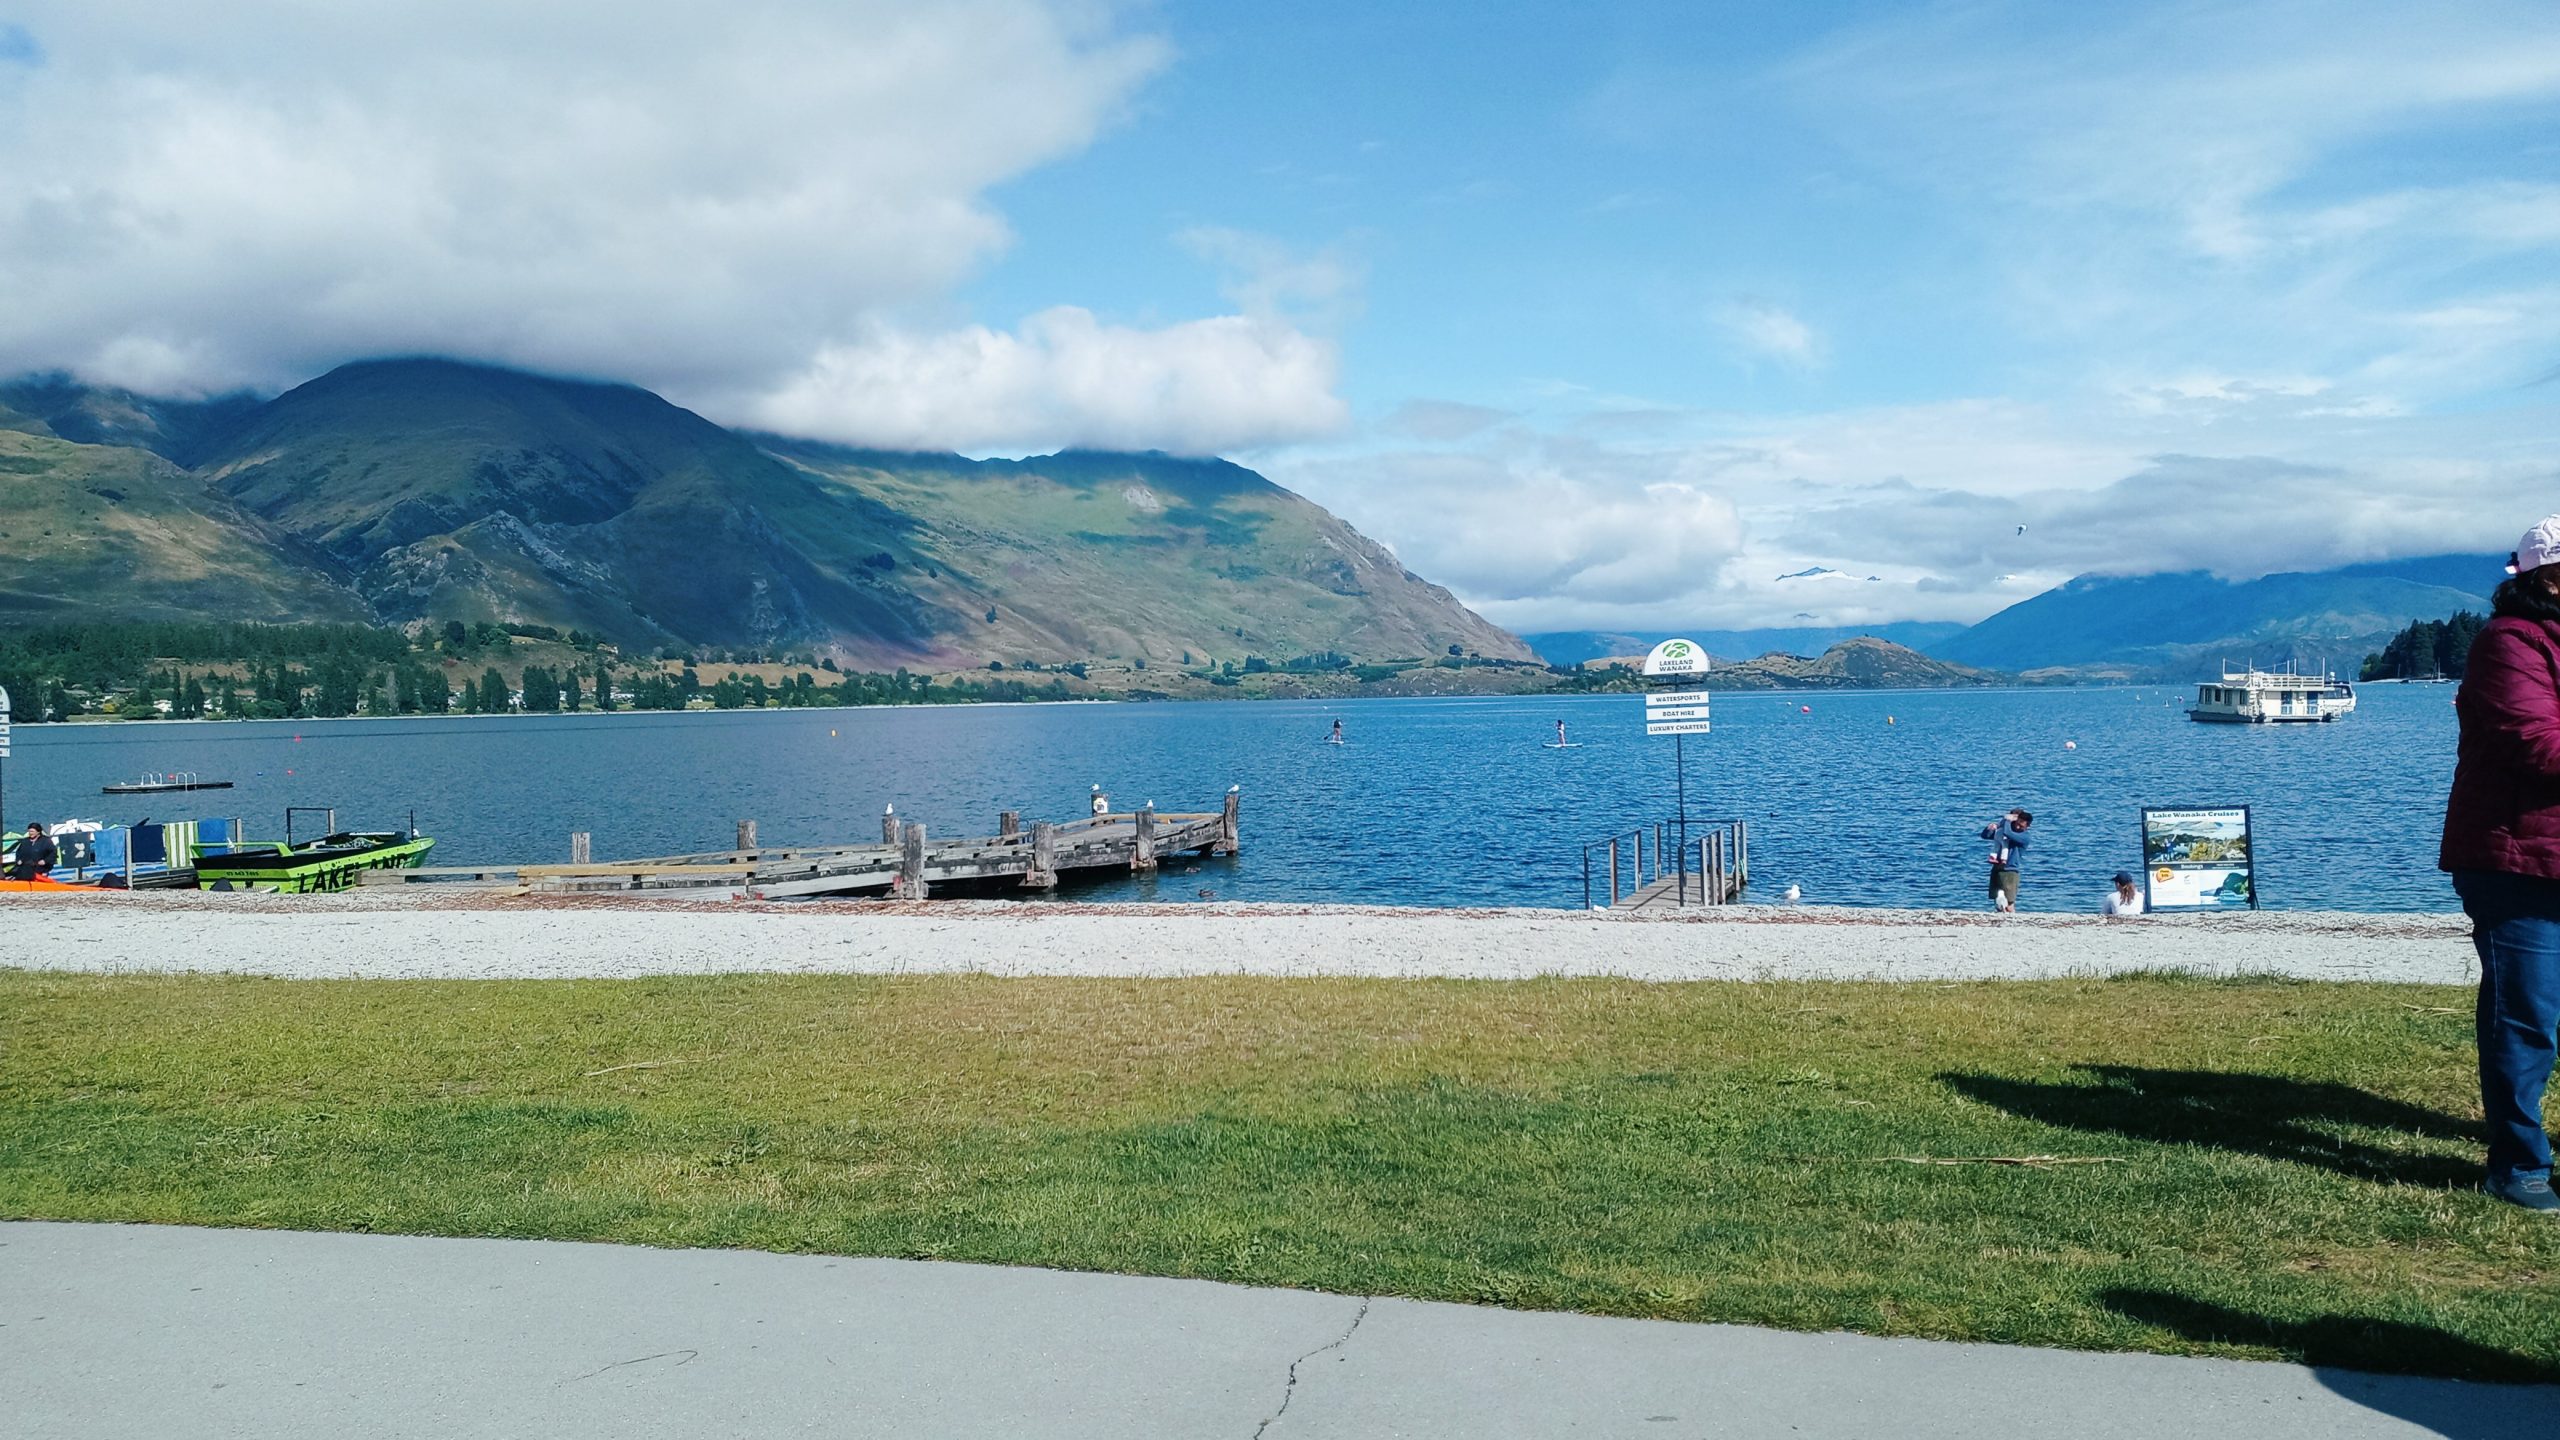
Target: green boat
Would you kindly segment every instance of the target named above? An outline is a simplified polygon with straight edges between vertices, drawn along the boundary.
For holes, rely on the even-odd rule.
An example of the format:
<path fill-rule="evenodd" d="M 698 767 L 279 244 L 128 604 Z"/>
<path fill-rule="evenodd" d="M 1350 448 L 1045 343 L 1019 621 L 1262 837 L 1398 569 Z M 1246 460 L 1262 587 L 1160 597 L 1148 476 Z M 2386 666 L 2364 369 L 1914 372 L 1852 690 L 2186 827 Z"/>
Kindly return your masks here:
<path fill-rule="evenodd" d="M 200 890 L 305 893 L 338 891 L 353 887 L 363 870 L 415 868 L 433 846 L 433 838 L 410 832 L 336 832 L 306 843 L 254 842 L 216 849 L 199 848 L 195 861 L 196 885 Z"/>

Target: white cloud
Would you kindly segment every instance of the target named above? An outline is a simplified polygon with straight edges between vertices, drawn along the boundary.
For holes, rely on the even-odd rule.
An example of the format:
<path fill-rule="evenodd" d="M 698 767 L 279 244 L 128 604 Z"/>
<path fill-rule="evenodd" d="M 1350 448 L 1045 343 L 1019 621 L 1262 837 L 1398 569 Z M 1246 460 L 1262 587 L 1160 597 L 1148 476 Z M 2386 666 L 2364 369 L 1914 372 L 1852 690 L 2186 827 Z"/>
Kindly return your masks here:
<path fill-rule="evenodd" d="M 2245 377 L 2194 372 L 2096 396 L 2068 409 L 1993 398 L 1759 418 L 1653 406 L 1635 430 L 1603 424 L 1620 409 L 1508 416 L 1500 427 L 1421 432 L 1397 419 L 1318 455 L 1281 456 L 1267 469 L 1379 537 L 1494 621 L 1521 631 L 1876 624 L 1899 620 L 1974 621 L 2075 575 L 2208 569 L 2234 577 L 2434 553 L 2491 553 L 2549 505 L 2560 478 L 2549 444 L 2549 405 L 2524 394 L 2502 408 L 2452 415 L 2339 413 L 2347 393 L 2321 376 Z M 2175 447 L 2210 435 L 2214 454 L 2180 453 Z"/>
<path fill-rule="evenodd" d="M 1199 226 L 1177 233 L 1176 242 L 1188 251 L 1215 264 L 1226 273 L 1221 293 L 1245 315 L 1259 319 L 1286 319 L 1292 323 L 1330 330 L 1357 316 L 1365 273 L 1358 262 L 1337 249 L 1303 252 L 1270 237 L 1226 227 Z"/>
<path fill-rule="evenodd" d="M 1140 413 L 1145 397 L 1180 406 L 1197 391 L 1290 392 L 1331 361 L 1257 316 L 1177 324 L 1151 334 L 1042 318 L 1005 344 L 977 329 L 936 337 L 950 293 L 1011 242 L 989 189 L 1077 152 L 1113 123 L 1169 52 L 1088 0 L 751 0 L 711 9 L 672 0 L 384 0 L 354 6 L 259 0 L 216 6 L 113 0 L 27 0 L 0 83 L 0 373 L 52 365 L 157 390 L 286 384 L 358 355 L 429 352 L 634 380 L 729 415 L 807 408 L 816 378 L 882 352 L 883 334 L 917 337 L 866 374 L 941 386 L 965 352 L 1032 352 L 1104 408 L 1087 418 L 1044 407 L 1044 423 L 1150 443 L 1233 444 L 1287 431 L 1264 423 L 1225 435 L 1176 410 Z M 873 396 L 815 424 L 842 435 L 864 414 L 968 415 L 943 387 L 909 397 Z M 1224 370 L 1186 380 L 1163 372 L 1193 359 Z M 911 427 L 867 438 L 958 441 Z"/>
<path fill-rule="evenodd" d="M 1700 585 L 1742 546 L 1742 524 L 1730 500 L 1713 492 L 1684 456 L 1607 450 L 1568 439 L 1501 430 L 1457 451 L 1394 449 L 1322 456 L 1299 454 L 1267 464 L 1274 478 L 1313 497 L 1373 535 L 1389 538 L 1403 561 L 1489 613 L 1507 608 L 1637 604 Z"/>
<path fill-rule="evenodd" d="M 972 451 L 1019 451 L 1070 446 L 1210 453 L 1244 444 L 1306 439 L 1338 429 L 1345 413 L 1334 393 L 1336 359 L 1333 346 L 1278 322 L 1241 316 L 1216 317 L 1149 331 L 1108 325 L 1081 309 L 1061 307 L 1032 316 L 1014 333 L 977 327 L 925 336 L 878 328 L 854 342 L 827 345 L 805 372 L 749 407 L 748 420 L 787 433 L 895 448 L 949 447 Z"/>
<path fill-rule="evenodd" d="M 1783 307 L 1764 302 L 1740 301 L 1723 307 L 1717 318 L 1722 328 L 1748 355 L 1802 370 L 1821 364 L 1825 349 L 1823 339 L 1810 325 Z"/>

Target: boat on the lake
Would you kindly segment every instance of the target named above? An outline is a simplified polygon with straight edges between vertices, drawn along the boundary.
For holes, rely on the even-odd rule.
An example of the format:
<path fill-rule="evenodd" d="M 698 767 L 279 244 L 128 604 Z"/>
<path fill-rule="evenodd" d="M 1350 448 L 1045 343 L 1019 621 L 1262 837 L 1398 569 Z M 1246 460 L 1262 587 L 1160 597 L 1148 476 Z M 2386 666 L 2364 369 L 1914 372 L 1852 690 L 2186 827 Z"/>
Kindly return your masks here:
<path fill-rule="evenodd" d="M 132 782 L 108 784 L 101 787 L 102 794 L 121 795 L 229 789 L 235 787 L 232 781 L 206 779 L 194 772 L 179 772 L 168 774 L 154 773 Z"/>
<path fill-rule="evenodd" d="M 207 891 L 261 891 L 277 893 L 314 893 L 350 889 L 364 871 L 413 868 L 420 864 L 435 842 L 412 827 L 402 831 L 374 832 L 332 831 L 317 839 L 298 844 L 290 838 L 283 841 L 244 843 L 216 852 L 198 852 L 194 867 L 196 887 Z"/>
<path fill-rule="evenodd" d="M 2197 722 L 2257 724 L 2274 723 L 2310 723 L 2334 721 L 2356 708 L 2352 684 L 2335 676 L 2259 671 L 2253 665 L 2236 674 L 2225 665 L 2218 681 L 2199 684 L 2197 703 L 2187 712 Z"/>

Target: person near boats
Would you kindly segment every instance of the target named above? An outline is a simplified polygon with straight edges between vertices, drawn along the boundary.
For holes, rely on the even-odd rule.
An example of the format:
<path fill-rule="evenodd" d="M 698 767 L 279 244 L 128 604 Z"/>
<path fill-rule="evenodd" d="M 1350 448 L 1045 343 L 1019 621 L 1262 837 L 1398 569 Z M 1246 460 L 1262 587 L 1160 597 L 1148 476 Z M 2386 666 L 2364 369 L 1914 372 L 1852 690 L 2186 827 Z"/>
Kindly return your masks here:
<path fill-rule="evenodd" d="M 1999 820 L 1982 826 L 1980 838 L 1994 842 L 1987 858 L 1990 867 L 1987 894 L 1995 909 L 2003 913 L 2014 913 L 2019 890 L 2023 852 L 2028 846 L 2027 832 L 2032 824 L 2032 815 L 2025 810 L 2012 808 Z"/>
<path fill-rule="evenodd" d="M 2488 1142 L 2482 1190 L 2490 1196 L 2545 1215 L 2560 1215 L 2560 1200 L 2551 1186 L 2552 1152 L 2543 1103 L 2560 1045 L 2560 678 L 2560 514 L 2541 520 L 2523 536 L 2492 599 L 2492 616 L 2474 641 L 2455 702 L 2460 734 L 2439 859 L 2471 920 L 2481 973 L 2475 1011 L 2477 1060 Z"/>
<path fill-rule="evenodd" d="M 2118 872 L 2112 878 L 2112 888 L 2102 904 L 2102 914 L 2109 917 L 2128 918 L 2144 914 L 2144 900 L 2133 875 L 2127 872 Z"/>
<path fill-rule="evenodd" d="M 30 822 L 14 849 L 9 874 L 12 879 L 29 880 L 48 877 L 58 860 L 58 848 L 41 822 Z"/>

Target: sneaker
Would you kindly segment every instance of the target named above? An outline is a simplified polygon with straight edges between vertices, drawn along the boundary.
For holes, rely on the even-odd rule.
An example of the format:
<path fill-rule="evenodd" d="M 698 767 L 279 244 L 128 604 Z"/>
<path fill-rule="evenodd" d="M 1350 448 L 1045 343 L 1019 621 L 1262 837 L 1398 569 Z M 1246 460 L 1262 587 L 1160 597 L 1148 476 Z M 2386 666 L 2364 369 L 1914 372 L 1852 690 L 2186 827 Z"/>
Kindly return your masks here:
<path fill-rule="evenodd" d="M 2548 1177 L 2542 1174 L 2524 1174 L 2484 1180 L 2481 1189 L 2484 1194 L 2528 1210 L 2544 1213 L 2560 1213 L 2560 1195 L 2556 1195 Z"/>

